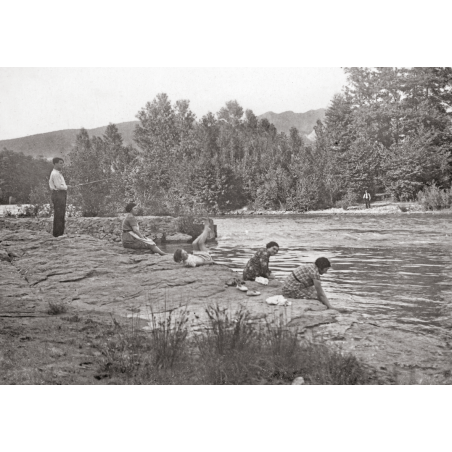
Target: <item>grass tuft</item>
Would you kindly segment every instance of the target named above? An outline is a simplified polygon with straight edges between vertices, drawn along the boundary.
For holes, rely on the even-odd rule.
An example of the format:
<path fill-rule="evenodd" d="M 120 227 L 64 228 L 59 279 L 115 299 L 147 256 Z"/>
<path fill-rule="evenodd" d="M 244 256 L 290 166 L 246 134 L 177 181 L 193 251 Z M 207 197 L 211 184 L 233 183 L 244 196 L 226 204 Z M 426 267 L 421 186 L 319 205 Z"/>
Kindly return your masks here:
<path fill-rule="evenodd" d="M 47 312 L 50 315 L 56 315 L 60 314 L 68 312 L 67 311 L 67 306 L 64 304 L 60 302 L 49 302 L 49 308 Z"/>

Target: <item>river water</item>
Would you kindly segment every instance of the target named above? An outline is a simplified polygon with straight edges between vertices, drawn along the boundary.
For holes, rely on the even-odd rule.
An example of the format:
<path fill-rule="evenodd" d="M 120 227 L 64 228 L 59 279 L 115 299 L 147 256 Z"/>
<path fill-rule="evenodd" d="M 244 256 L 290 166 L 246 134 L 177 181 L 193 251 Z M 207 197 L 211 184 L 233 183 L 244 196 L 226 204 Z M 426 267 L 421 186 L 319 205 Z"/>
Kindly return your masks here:
<path fill-rule="evenodd" d="M 211 252 L 216 261 L 226 264 L 235 271 L 241 271 L 254 252 L 273 239 L 280 245 L 280 252 L 270 260 L 270 266 L 277 278 L 282 279 L 294 268 L 303 263 L 314 262 L 317 257 L 325 256 L 330 259 L 333 268 L 322 279 L 324 288 L 334 306 L 359 312 L 376 320 L 381 324 L 423 333 L 433 333 L 440 327 L 441 307 L 451 299 L 452 289 L 452 216 L 445 214 L 400 213 L 395 215 L 351 215 L 245 216 L 215 217 L 218 231 L 217 243 L 210 244 Z"/>

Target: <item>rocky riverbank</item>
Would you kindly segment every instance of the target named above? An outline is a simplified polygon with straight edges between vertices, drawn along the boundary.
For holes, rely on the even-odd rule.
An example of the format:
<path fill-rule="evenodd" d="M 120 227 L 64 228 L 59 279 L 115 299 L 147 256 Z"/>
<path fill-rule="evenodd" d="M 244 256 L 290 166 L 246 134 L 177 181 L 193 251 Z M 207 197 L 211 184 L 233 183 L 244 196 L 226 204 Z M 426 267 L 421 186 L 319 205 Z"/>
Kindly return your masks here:
<path fill-rule="evenodd" d="M 203 226 L 201 221 L 194 219 L 188 219 L 184 218 L 182 223 L 180 218 L 168 216 L 149 216 L 145 217 L 139 217 L 140 230 L 144 235 L 153 239 L 157 244 L 168 243 L 185 243 L 189 242 L 202 231 Z M 96 238 L 118 243 L 121 242 L 122 230 L 122 221 L 125 214 L 118 217 L 66 217 L 65 233 L 69 235 L 82 234 L 86 234 Z M 0 217 L 0 229 L 6 229 L 14 231 L 23 230 L 44 231 L 51 234 L 53 226 L 53 218 L 25 217 L 27 218 Z M 215 225 L 211 221 L 211 229 L 214 231 L 209 239 L 214 239 L 216 235 L 216 230 Z"/>
<path fill-rule="evenodd" d="M 280 322 L 297 332 L 301 341 L 322 341 L 353 353 L 378 372 L 386 383 L 402 382 L 431 383 L 449 381 L 452 369 L 452 338 L 449 333 L 433 338 L 397 329 L 369 317 L 346 311 L 327 311 L 319 302 L 312 300 L 293 300 L 290 307 L 269 307 L 265 299 L 281 292 L 281 282 L 273 281 L 266 287 L 247 281 L 248 288 L 261 291 L 261 296 L 251 297 L 224 283 L 234 275 L 227 267 L 219 265 L 192 269 L 184 268 L 174 262 L 171 256 L 144 255 L 124 249 L 115 243 L 81 234 L 55 239 L 46 232 L 20 229 L 16 231 L 2 229 L 0 233 L 0 295 L 1 366 L 0 377 L 2 383 L 95 383 L 101 381 L 96 363 L 100 355 L 96 343 L 101 336 L 100 331 L 111 326 L 113 319 L 140 316 L 142 329 L 150 329 L 149 312 L 162 313 L 188 306 L 192 331 L 205 328 L 207 322 L 205 306 L 216 303 L 233 311 L 242 306 L 249 310 L 254 322 Z M 59 315 L 48 315 L 51 304 L 64 306 L 66 312 Z M 337 306 L 347 306 L 347 301 L 332 297 L 332 302 Z"/>
<path fill-rule="evenodd" d="M 430 211 L 425 211 L 419 203 L 413 202 L 401 202 L 379 201 L 371 204 L 371 208 L 367 209 L 364 204 L 360 204 L 344 208 L 335 207 L 321 210 L 297 211 L 283 210 L 256 210 L 247 208 L 226 212 L 225 215 L 298 215 L 302 214 L 307 215 L 326 214 L 341 215 L 353 214 L 372 215 L 385 214 L 418 213 L 423 212 L 434 213 Z M 451 208 L 446 210 L 436 211 L 438 212 L 452 212 Z"/>

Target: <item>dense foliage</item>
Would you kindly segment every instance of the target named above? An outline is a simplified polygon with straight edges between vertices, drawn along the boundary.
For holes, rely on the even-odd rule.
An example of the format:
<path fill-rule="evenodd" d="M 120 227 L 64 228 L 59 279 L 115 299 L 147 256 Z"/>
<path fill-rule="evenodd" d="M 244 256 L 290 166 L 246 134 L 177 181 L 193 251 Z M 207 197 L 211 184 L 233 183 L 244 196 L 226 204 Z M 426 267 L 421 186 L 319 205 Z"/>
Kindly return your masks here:
<path fill-rule="evenodd" d="M 41 157 L 34 157 L 4 149 L 0 154 L 0 203 L 5 204 L 9 204 L 9 198 L 13 196 L 13 202 L 18 203 L 29 203 L 31 194 L 38 191 L 43 192 L 50 199 L 48 184 L 49 175 L 53 167 L 52 163 Z"/>
<path fill-rule="evenodd" d="M 366 188 L 373 194 L 377 190 L 385 190 L 398 200 L 415 200 L 418 192 L 428 185 L 436 184 L 442 188 L 450 187 L 451 173 L 452 129 L 451 117 L 452 103 L 452 68 L 429 68 L 346 68 L 348 84 L 343 93 L 334 97 L 326 113 L 325 125 L 317 128 L 317 146 L 322 148 L 332 169 L 328 173 L 336 182 L 332 195 L 333 200 L 360 193 Z"/>
<path fill-rule="evenodd" d="M 209 112 L 198 120 L 192 112 L 188 99 L 172 103 L 166 94 L 160 94 L 140 110 L 134 138 L 137 148 L 125 146 L 115 125 L 110 124 L 102 137 L 90 137 L 84 128 L 78 133 L 76 144 L 68 155 L 67 178 L 75 185 L 100 180 L 104 181 L 72 188 L 70 192 L 70 202 L 79 206 L 84 215 L 106 215 L 122 210 L 125 203 L 133 198 L 143 206 L 145 213 L 187 213 L 227 211 L 248 206 L 254 209 L 277 209 L 301 211 L 338 205 L 347 206 L 361 199 L 365 188 L 372 194 L 385 191 L 398 200 L 415 200 L 419 192 L 432 185 L 442 189 L 450 188 L 451 178 L 452 121 L 452 68 L 344 68 L 349 80 L 342 93 L 334 96 L 326 112 L 325 121 L 316 123 L 316 142 L 308 145 L 295 127 L 287 134 L 281 133 L 266 119 L 259 120 L 251 110 L 244 110 L 236 100 L 230 101 L 215 114 Z"/>

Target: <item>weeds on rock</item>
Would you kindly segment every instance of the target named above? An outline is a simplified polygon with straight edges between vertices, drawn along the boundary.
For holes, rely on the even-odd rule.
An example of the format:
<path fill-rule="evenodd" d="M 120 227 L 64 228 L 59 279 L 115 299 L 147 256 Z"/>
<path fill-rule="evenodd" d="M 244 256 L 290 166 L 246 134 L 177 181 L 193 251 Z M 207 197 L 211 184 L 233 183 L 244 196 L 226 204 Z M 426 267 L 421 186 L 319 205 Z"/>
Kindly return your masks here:
<path fill-rule="evenodd" d="M 234 312 L 216 305 L 206 307 L 207 326 L 200 332 L 191 332 L 189 326 L 189 314 L 185 308 L 159 314 L 151 313 L 150 323 L 151 331 L 147 333 L 138 327 L 138 319 L 132 317 L 128 324 L 115 326 L 108 339 L 100 348 L 103 355 L 102 371 L 106 372 L 118 382 L 154 384 L 289 384 L 298 376 L 302 376 L 307 384 L 368 384 L 368 375 L 360 361 L 353 356 L 330 348 L 323 344 L 301 343 L 296 333 L 279 324 L 258 324 L 250 318 L 250 313 L 241 308 Z"/>
<path fill-rule="evenodd" d="M 121 325 L 115 321 L 115 327 L 114 332 L 100 348 L 104 358 L 103 369 L 113 374 L 117 373 L 123 374 L 127 377 L 131 377 L 149 364 L 148 358 L 151 348 L 147 335 L 138 328 L 137 319 L 132 317 L 130 324 Z"/>
<path fill-rule="evenodd" d="M 186 340 L 188 333 L 188 314 L 186 308 L 178 312 L 177 316 L 173 316 L 173 311 L 165 312 L 163 315 L 159 316 L 151 312 L 151 337 L 153 353 L 153 360 L 155 365 L 159 367 L 172 367 L 175 361 L 183 352 L 186 345 Z"/>
<path fill-rule="evenodd" d="M 67 306 L 64 304 L 60 302 L 49 302 L 49 308 L 47 312 L 50 315 L 56 315 L 60 314 L 68 312 L 67 311 Z"/>

